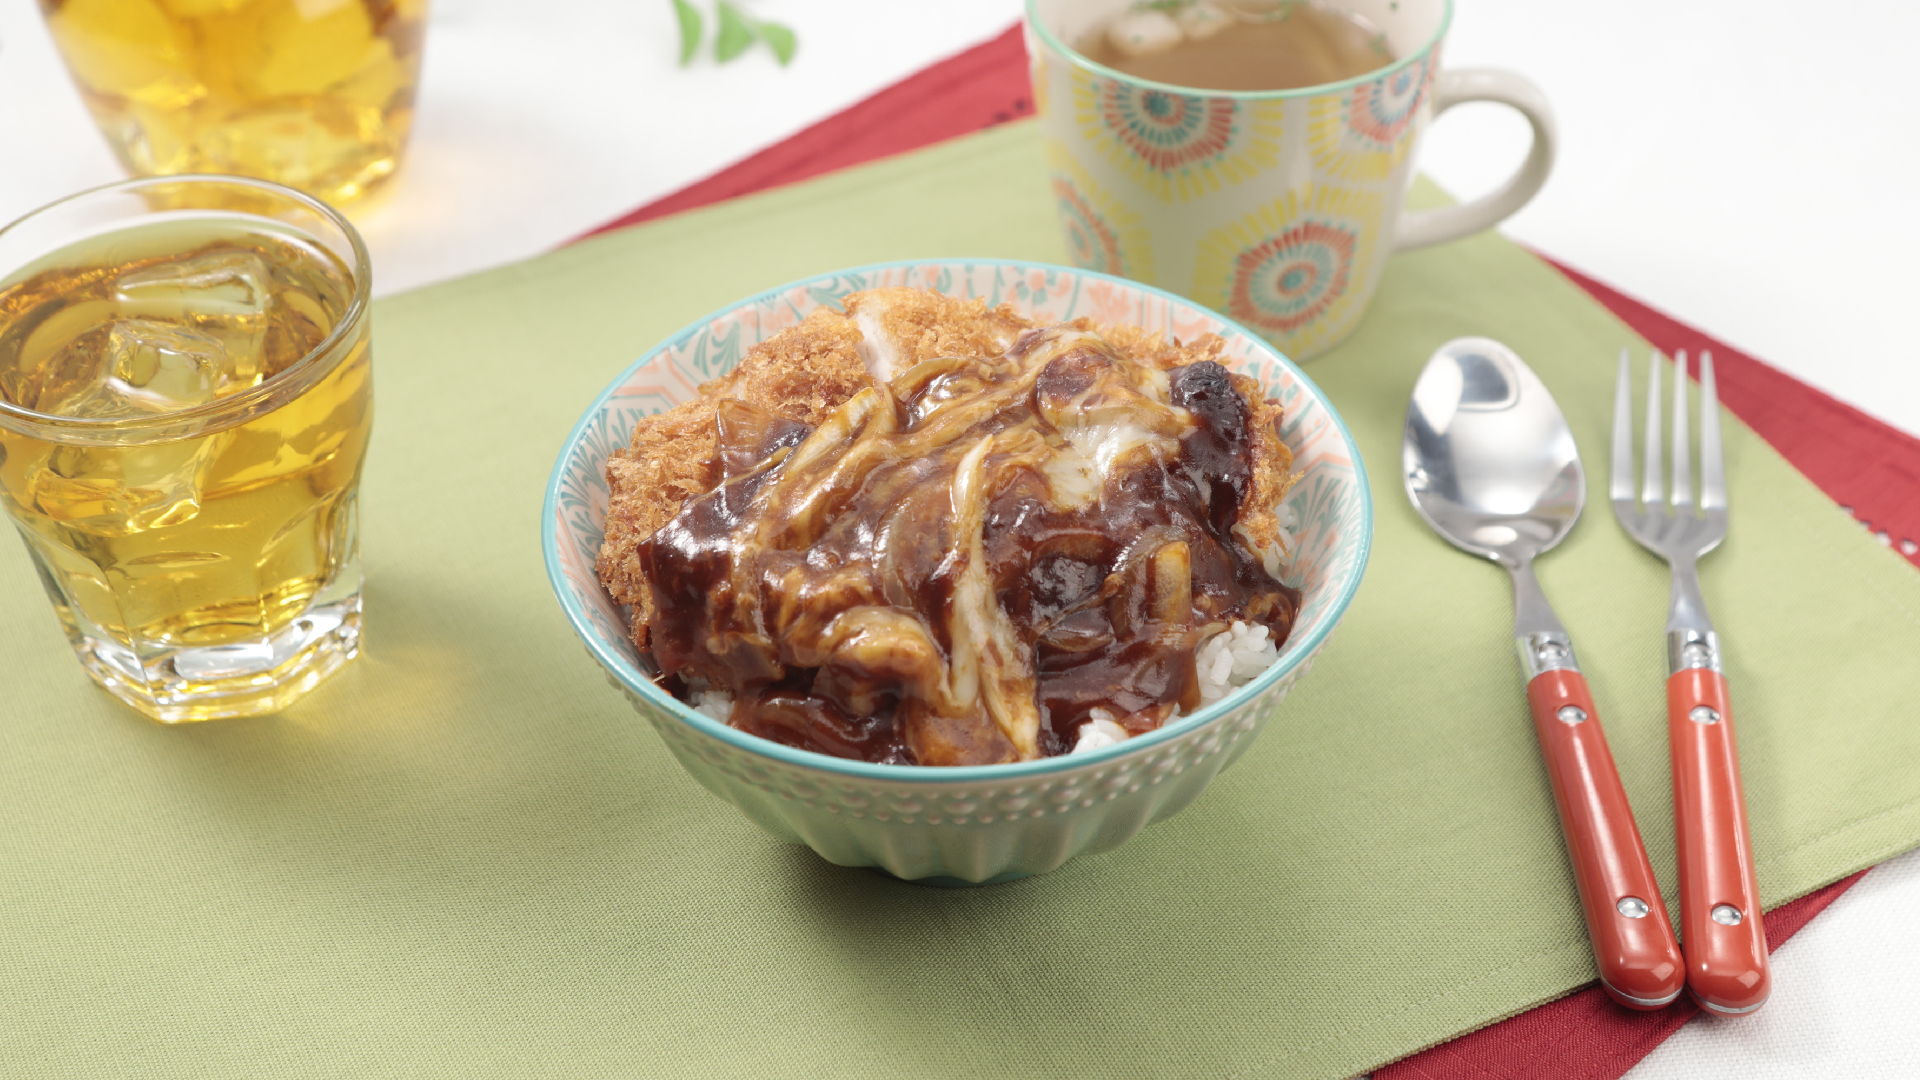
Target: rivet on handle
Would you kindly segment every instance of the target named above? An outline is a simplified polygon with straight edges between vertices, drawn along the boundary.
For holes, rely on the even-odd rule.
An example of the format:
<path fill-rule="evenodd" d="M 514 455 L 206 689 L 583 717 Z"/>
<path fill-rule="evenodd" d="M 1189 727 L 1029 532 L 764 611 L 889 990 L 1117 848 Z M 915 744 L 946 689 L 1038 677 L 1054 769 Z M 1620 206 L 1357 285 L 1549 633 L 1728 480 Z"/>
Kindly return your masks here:
<path fill-rule="evenodd" d="M 1579 724 L 1588 718 L 1588 714 L 1580 706 L 1568 704 L 1562 707 L 1556 713 L 1557 718 L 1564 723 L 1571 725 Z"/>
<path fill-rule="evenodd" d="M 1621 899 L 1616 903 L 1616 908 L 1623 916 L 1634 919 L 1638 919 L 1646 917 L 1650 910 L 1649 905 L 1641 898 L 1630 896 Z"/>
<path fill-rule="evenodd" d="M 1696 723 L 1703 724 L 1711 724 L 1718 723 L 1720 719 L 1719 713 L 1711 707 L 1705 705 L 1701 705 L 1693 708 L 1689 713 L 1689 719 Z"/>
<path fill-rule="evenodd" d="M 1714 922 L 1727 926 L 1738 926 L 1743 920 L 1743 913 L 1736 906 L 1725 904 L 1715 905 L 1711 910 L 1710 916 Z"/>

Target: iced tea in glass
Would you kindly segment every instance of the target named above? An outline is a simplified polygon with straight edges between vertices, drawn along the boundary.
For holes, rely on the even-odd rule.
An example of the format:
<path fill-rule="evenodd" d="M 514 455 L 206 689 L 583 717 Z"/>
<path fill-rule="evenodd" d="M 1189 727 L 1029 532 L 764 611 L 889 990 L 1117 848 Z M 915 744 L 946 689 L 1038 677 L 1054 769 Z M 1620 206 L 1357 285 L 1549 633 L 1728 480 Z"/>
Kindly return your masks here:
<path fill-rule="evenodd" d="M 47 24 L 94 118 L 124 165 L 136 175 L 227 173 L 274 180 L 340 205 L 379 187 L 395 170 L 409 130 L 421 53 L 426 0 L 40 0 Z"/>
<path fill-rule="evenodd" d="M 128 181 L 67 198 L 0 230 L 0 501 L 22 535 L 81 664 L 103 687 L 151 717 L 168 722 L 268 713 L 282 709 L 358 653 L 361 636 L 356 492 L 371 425 L 367 254 L 357 234 L 335 210 L 299 192 L 259 181 L 207 176 Z"/>

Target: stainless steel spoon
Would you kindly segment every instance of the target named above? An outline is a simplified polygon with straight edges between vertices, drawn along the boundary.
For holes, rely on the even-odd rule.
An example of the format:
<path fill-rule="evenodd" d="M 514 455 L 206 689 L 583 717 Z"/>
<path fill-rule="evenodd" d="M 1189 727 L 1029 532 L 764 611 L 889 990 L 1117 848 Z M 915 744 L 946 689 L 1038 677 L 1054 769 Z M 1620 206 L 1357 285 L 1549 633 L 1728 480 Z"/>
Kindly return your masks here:
<path fill-rule="evenodd" d="M 1682 957 L 1585 680 L 1580 674 L 1569 636 L 1545 598 L 1533 573 L 1533 561 L 1569 533 L 1584 506 L 1585 480 L 1572 434 L 1557 404 L 1538 378 L 1510 348 L 1486 338 L 1460 338 L 1443 345 L 1427 363 L 1412 392 L 1403 439 L 1403 478 L 1415 509 L 1439 535 L 1467 552 L 1498 562 L 1511 573 L 1515 599 L 1515 638 L 1534 725 L 1546 764 L 1603 986 L 1617 1002 L 1638 1009 L 1657 1009 L 1675 999 L 1685 983 Z"/>

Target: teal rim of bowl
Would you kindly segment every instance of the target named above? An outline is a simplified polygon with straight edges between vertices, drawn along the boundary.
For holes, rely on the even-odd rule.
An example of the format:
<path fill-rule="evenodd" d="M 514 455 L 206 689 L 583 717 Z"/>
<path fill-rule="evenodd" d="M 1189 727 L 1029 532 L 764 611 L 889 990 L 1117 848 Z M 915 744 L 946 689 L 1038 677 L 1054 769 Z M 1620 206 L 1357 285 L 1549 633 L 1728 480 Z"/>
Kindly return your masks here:
<path fill-rule="evenodd" d="M 1046 45 L 1079 67 L 1104 77 L 1148 89 L 1186 97 L 1223 98 L 1239 100 L 1274 100 L 1312 96 L 1345 90 L 1363 83 L 1377 80 L 1430 56 L 1448 31 L 1454 12 L 1454 0 L 1440 0 L 1443 6 L 1440 23 L 1430 37 L 1418 48 L 1392 63 L 1344 80 L 1291 89 L 1259 91 L 1232 91 L 1180 86 L 1130 75 L 1093 60 L 1078 50 L 1064 43 L 1040 21 L 1035 10 L 1038 0 L 1025 0 L 1023 25 Z"/>
<path fill-rule="evenodd" d="M 1187 298 L 1153 286 L 1095 271 L 1025 260 L 946 258 L 881 262 L 809 275 L 761 292 L 715 310 L 668 336 L 619 374 L 594 400 L 571 430 L 558 455 L 542 503 L 542 549 L 550 584 L 573 628 L 595 659 L 627 688 L 694 729 L 737 748 L 797 767 L 868 779 L 920 783 L 973 783 L 1038 776 L 1100 763 L 1150 748 L 1215 720 L 1270 687 L 1318 649 L 1348 608 L 1368 566 L 1373 532 L 1373 507 L 1367 471 L 1351 432 L 1324 392 L 1294 363 L 1269 342 L 1233 320 Z M 1304 641 L 1289 636 L 1282 659 L 1218 701 L 1162 727 L 1097 750 L 996 765 L 940 766 L 877 764 L 799 749 L 735 729 L 701 714 L 658 687 L 625 656 L 610 647 L 577 604 L 560 566 L 555 522 L 562 477 L 592 418 L 601 412 L 614 393 L 636 371 L 725 314 L 827 278 L 867 275 L 891 269 L 922 269 L 937 266 L 964 268 L 986 266 L 1068 274 L 1157 295 L 1175 304 L 1210 314 L 1274 357 L 1322 403 L 1347 448 L 1361 505 L 1361 530 L 1354 571 L 1341 589 L 1330 618 Z"/>

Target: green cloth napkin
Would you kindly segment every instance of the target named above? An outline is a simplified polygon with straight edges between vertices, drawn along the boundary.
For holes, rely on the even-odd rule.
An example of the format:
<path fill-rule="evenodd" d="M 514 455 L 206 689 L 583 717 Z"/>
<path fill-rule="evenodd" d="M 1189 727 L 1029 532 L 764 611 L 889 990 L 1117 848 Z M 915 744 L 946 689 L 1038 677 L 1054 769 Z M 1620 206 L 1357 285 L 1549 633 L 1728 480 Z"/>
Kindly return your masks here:
<path fill-rule="evenodd" d="M 597 390 L 663 336 L 727 302 L 799 276 L 882 259 L 978 255 L 1064 261 L 1034 128 L 1018 125 L 588 242 L 546 257 L 381 301 L 374 317 L 378 419 L 363 495 L 368 650 L 357 663 L 280 717 L 165 728 L 143 720 L 91 686 L 70 655 L 21 549 L 0 548 L 0 1075 L 130 1077 L 1345 1077 L 1566 992 L 1595 976 L 1512 654 L 1505 575 L 1428 535 L 1400 492 L 1396 450 L 1414 373 L 1441 341 L 1469 332 L 1502 338 L 1529 361 L 1558 396 L 1591 463 L 1604 453 L 1614 357 L 1631 332 L 1536 258 L 1492 235 L 1396 258 L 1360 334 L 1309 369 L 1348 419 L 1371 468 L 1379 531 L 1368 579 L 1331 645 L 1256 746 L 1191 808 L 1121 848 L 1032 880 L 962 892 L 907 885 L 776 842 L 691 781 L 590 661 L 564 621 L 542 573 L 537 510 L 557 447 Z M 1920 842 L 1919 576 L 1878 545 L 1742 425 L 1726 431 L 1734 530 L 1701 572 L 1728 656 L 1762 889 L 1774 905 Z M 1675 886 L 1663 706 L 1666 567 L 1630 544 L 1598 505 L 1539 570 L 1580 653 L 1667 895 Z"/>

